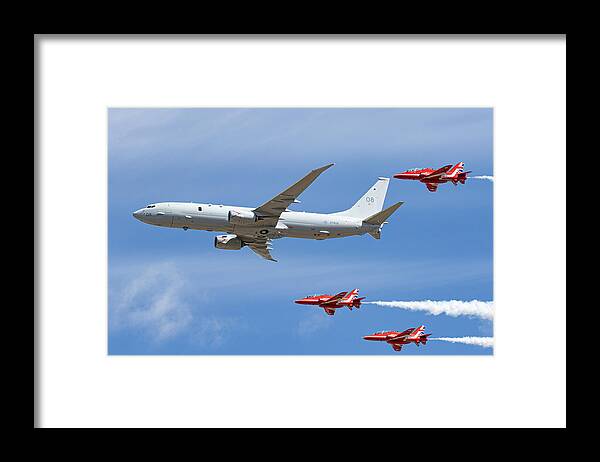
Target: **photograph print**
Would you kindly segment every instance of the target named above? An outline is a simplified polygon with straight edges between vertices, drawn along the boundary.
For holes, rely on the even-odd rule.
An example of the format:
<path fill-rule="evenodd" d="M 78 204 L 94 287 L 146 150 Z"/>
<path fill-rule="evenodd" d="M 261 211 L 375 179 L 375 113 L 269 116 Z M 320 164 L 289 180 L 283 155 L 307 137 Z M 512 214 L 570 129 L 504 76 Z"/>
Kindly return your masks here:
<path fill-rule="evenodd" d="M 493 108 L 115 108 L 108 108 L 108 355 L 452 355 L 493 355 Z"/>

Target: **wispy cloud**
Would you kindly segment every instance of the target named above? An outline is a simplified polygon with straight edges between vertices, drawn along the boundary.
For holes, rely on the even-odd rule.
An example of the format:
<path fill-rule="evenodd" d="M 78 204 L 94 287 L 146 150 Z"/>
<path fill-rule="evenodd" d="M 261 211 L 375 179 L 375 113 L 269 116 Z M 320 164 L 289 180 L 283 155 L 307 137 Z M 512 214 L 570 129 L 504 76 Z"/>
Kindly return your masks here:
<path fill-rule="evenodd" d="M 309 315 L 301 320 L 298 324 L 296 331 L 297 334 L 301 336 L 308 336 L 331 327 L 332 323 L 332 316 L 327 315 L 319 309 L 318 312 L 314 312 Z"/>
<path fill-rule="evenodd" d="M 193 334 L 190 338 L 194 344 L 212 348 L 216 348 L 224 345 L 232 332 L 235 331 L 239 332 L 241 327 L 237 319 L 231 318 L 211 316 L 205 316 L 200 319 L 194 325 Z"/>
<path fill-rule="evenodd" d="M 471 316 L 480 317 L 486 319 L 493 319 L 494 313 L 493 301 L 481 301 L 477 300 L 465 301 L 454 300 L 440 301 L 425 300 L 421 301 L 380 301 L 362 302 L 387 307 L 397 308 L 415 311 L 424 311 L 433 315 L 445 314 L 453 317 L 464 316 Z"/>
<path fill-rule="evenodd" d="M 348 286 L 375 289 L 386 289 L 390 283 L 385 276 L 394 273 L 400 280 L 409 281 L 410 289 L 419 289 L 439 285 L 445 287 L 454 283 L 480 279 L 489 269 L 486 259 L 464 259 L 452 263 L 452 272 L 446 271 L 443 258 L 406 258 L 400 268 L 395 260 L 383 261 L 379 258 L 377 243 L 369 237 L 363 237 L 364 243 L 354 241 L 354 250 L 361 244 L 366 249 L 373 249 L 372 253 L 362 256 L 360 277 L 349 278 L 344 271 L 356 262 L 352 254 L 340 254 L 338 249 L 332 247 L 331 252 L 338 252 L 324 265 L 316 265 L 313 254 L 297 254 L 296 247 L 301 246 L 318 249 L 334 243 L 326 242 L 309 242 L 305 244 L 294 240 L 282 240 L 274 243 L 275 248 L 273 252 L 280 260 L 276 264 L 259 258 L 249 250 L 244 248 L 237 254 L 211 249 L 205 252 L 191 251 L 187 248 L 167 256 L 159 248 L 152 255 L 142 255 L 134 261 L 130 258 L 111 257 L 110 273 L 120 278 L 137 271 L 142 267 L 155 264 L 158 256 L 164 260 L 175 259 L 179 270 L 192 280 L 202 280 L 204 286 L 216 292 L 236 289 L 236 296 L 243 286 L 249 293 L 243 297 L 251 296 L 262 297 L 266 294 L 286 294 L 304 295 L 309 292 L 326 291 Z M 232 277 L 232 265 L 245 275 L 242 279 Z M 269 273 L 269 284 L 264 284 L 264 271 L 276 267 L 277 271 Z M 201 234 L 198 239 L 212 240 Z M 290 280 L 294 281 L 293 287 L 285 283 Z"/>
<path fill-rule="evenodd" d="M 164 340 L 172 337 L 187 327 L 193 318 L 189 304 L 181 296 L 181 291 L 184 285 L 181 275 L 173 265 L 167 264 L 161 264 L 148 268 L 125 283 L 121 289 L 112 295 L 111 325 L 117 329 L 126 327 L 139 329 L 158 341 Z"/>
<path fill-rule="evenodd" d="M 310 108 L 299 109 L 239 108 L 189 108 L 169 109 L 111 108 L 109 114 L 109 141 L 111 160 L 126 159 L 144 159 L 147 164 L 148 157 L 159 160 L 161 151 L 168 150 L 169 160 L 187 155 L 189 165 L 189 149 L 199 161 L 226 165 L 230 170 L 232 158 L 239 162 L 249 154 L 260 155 L 261 159 L 279 160 L 282 152 L 286 152 L 288 165 L 298 157 L 305 159 L 311 157 L 322 161 L 324 153 L 339 152 L 348 160 L 362 163 L 365 151 L 372 157 L 384 158 L 391 153 L 407 152 L 434 160 L 436 157 L 429 148 L 443 146 L 446 152 L 455 146 L 460 148 L 462 158 L 467 162 L 478 159 L 482 148 L 486 149 L 491 129 L 491 109 L 452 109 L 366 108 L 362 110 Z"/>
<path fill-rule="evenodd" d="M 437 338 L 429 338 L 429 340 L 440 341 L 444 341 L 454 343 L 460 343 L 464 344 L 477 345 L 485 348 L 489 348 L 493 347 L 493 337 L 460 337 L 456 338 L 444 337 Z"/>
<path fill-rule="evenodd" d="M 218 346 L 223 343 L 227 333 L 233 328 L 234 319 L 216 317 L 203 313 L 202 304 L 207 295 L 195 290 L 191 290 L 190 282 L 185 274 L 172 262 L 162 262 L 142 269 L 135 269 L 125 274 L 120 275 L 120 287 L 111 292 L 109 307 L 111 328 L 117 331 L 126 329 L 140 332 L 157 344 L 184 335 L 195 342 L 208 346 Z"/>

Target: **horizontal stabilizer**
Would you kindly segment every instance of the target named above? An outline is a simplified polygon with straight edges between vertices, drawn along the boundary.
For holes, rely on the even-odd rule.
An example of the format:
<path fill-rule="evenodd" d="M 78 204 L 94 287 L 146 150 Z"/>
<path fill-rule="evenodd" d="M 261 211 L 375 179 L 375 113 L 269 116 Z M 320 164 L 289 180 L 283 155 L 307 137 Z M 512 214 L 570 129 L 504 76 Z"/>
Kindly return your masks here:
<path fill-rule="evenodd" d="M 405 203 L 401 201 L 363 220 L 365 223 L 375 225 L 382 225 L 386 220 L 390 216 L 401 206 Z M 372 236 L 375 237 L 377 240 L 377 236 Z"/>
<path fill-rule="evenodd" d="M 379 229 L 375 231 L 370 231 L 369 234 L 370 235 L 375 239 L 377 240 L 381 239 L 381 232 Z"/>

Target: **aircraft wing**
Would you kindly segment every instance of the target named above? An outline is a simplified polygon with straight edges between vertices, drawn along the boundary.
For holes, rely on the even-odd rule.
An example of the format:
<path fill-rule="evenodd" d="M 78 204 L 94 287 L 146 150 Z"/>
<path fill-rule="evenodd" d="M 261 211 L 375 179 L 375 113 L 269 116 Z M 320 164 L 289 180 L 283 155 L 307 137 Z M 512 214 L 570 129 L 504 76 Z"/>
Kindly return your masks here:
<path fill-rule="evenodd" d="M 436 191 L 438 187 L 437 184 L 433 183 L 426 183 L 426 185 L 429 191 L 434 192 Z"/>
<path fill-rule="evenodd" d="M 399 333 L 394 337 L 392 338 L 395 340 L 400 339 L 406 337 L 412 333 L 415 329 L 416 328 L 408 328 L 410 329 L 406 329 L 406 330 Z"/>
<path fill-rule="evenodd" d="M 332 304 L 334 304 L 343 298 L 347 293 L 348 292 L 340 292 L 339 294 L 335 295 L 328 300 L 324 302 L 321 303 L 320 306 L 324 306 Z"/>
<path fill-rule="evenodd" d="M 288 188 L 273 198 L 257 208 L 253 210 L 259 218 L 259 226 L 275 226 L 277 223 L 282 212 L 309 186 L 313 183 L 320 174 L 335 164 L 332 163 L 313 170 L 304 177 Z"/>
<path fill-rule="evenodd" d="M 259 240 L 247 241 L 243 236 L 239 238 L 254 252 L 261 257 L 271 261 L 276 261 L 270 253 L 271 248 L 269 239 L 263 240 Z"/>
<path fill-rule="evenodd" d="M 435 179 L 445 174 L 452 166 L 452 164 L 450 164 L 444 166 L 428 175 L 421 178 L 421 180 Z"/>

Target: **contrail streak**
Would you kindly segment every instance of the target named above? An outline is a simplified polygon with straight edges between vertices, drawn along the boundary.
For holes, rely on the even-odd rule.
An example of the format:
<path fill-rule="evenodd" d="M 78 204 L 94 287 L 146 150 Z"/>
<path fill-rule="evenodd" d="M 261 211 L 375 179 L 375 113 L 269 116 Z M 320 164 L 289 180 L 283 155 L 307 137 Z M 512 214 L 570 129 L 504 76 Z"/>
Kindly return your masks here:
<path fill-rule="evenodd" d="M 473 345 L 477 345 L 485 348 L 489 348 L 493 347 L 493 337 L 466 337 L 454 338 L 443 337 L 439 338 L 429 338 L 429 340 L 446 341 L 446 342 L 468 344 Z"/>
<path fill-rule="evenodd" d="M 468 178 L 477 179 L 488 180 L 493 182 L 495 177 L 491 176 L 481 175 L 483 176 L 472 176 Z"/>
<path fill-rule="evenodd" d="M 425 300 L 423 301 L 377 301 L 363 302 L 363 304 L 375 304 L 380 306 L 398 308 L 416 311 L 424 311 L 434 315 L 445 314 L 453 317 L 464 316 L 474 316 L 486 319 L 493 319 L 494 313 L 493 301 L 481 301 L 477 300 L 465 301 L 454 300 L 444 301 L 439 301 Z"/>

